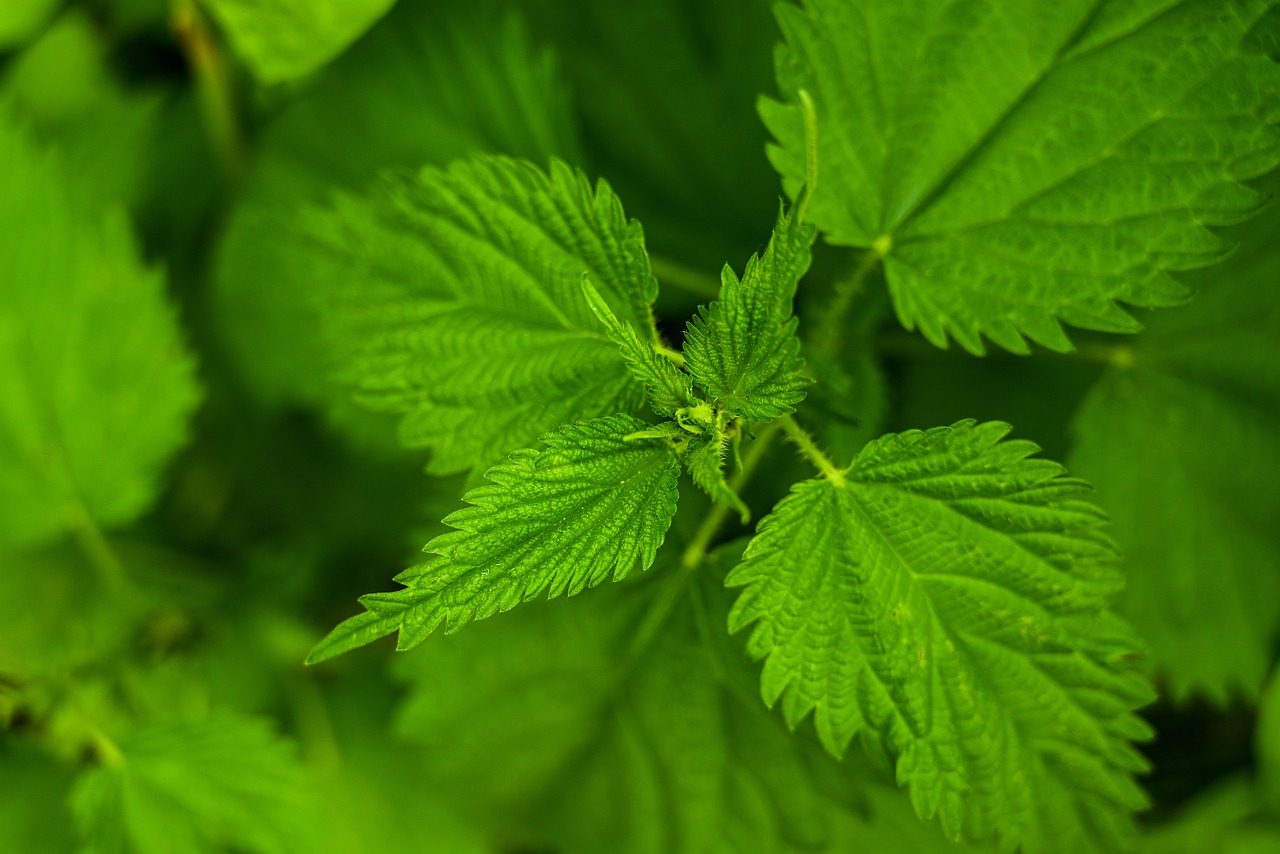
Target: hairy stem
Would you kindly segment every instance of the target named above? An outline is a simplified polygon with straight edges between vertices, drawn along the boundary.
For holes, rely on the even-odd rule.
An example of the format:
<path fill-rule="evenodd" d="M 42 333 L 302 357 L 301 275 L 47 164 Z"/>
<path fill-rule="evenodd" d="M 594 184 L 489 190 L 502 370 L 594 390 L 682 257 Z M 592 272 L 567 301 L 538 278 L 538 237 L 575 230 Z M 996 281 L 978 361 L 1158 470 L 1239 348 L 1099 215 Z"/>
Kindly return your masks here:
<path fill-rule="evenodd" d="M 792 416 L 788 415 L 779 420 L 787 436 L 799 449 L 802 455 L 818 469 L 824 477 L 839 485 L 844 484 L 844 474 L 817 445 L 812 438 L 795 420 Z"/>

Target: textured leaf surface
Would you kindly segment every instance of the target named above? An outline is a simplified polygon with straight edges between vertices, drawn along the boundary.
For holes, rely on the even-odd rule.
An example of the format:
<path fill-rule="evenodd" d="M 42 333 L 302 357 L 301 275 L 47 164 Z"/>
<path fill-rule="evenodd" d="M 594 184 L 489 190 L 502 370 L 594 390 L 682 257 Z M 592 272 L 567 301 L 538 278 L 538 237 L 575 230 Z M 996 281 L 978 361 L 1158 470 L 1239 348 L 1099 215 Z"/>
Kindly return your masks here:
<path fill-rule="evenodd" d="M 214 296 L 219 334 L 256 399 L 275 405 L 299 404 L 318 409 L 347 436 L 379 449 L 396 448 L 394 425 L 352 402 L 349 389 L 331 380 L 339 355 L 323 336 L 315 298 L 350 283 L 349 261 L 319 251 L 301 224 L 298 212 L 330 199 L 335 189 L 364 190 L 381 171 L 444 164 L 478 151 L 507 154 L 545 163 L 552 155 L 578 162 L 566 88 L 550 52 L 536 46 L 518 18 L 495 14 L 490 4 L 402 3 L 342 57 L 326 68 L 263 129 L 244 195 L 231 216 L 216 262 Z M 484 464 L 496 462 L 520 443 L 500 450 Z"/>
<path fill-rule="evenodd" d="M 71 808 L 89 851 L 158 854 L 179 851 L 201 854 L 234 849 L 272 854 L 308 850 L 311 838 L 301 780 L 303 771 L 291 744 L 276 737 L 262 720 L 222 712 L 206 719 L 152 724 L 119 743 L 122 758 L 114 764 L 87 771 L 79 778 L 72 795 Z"/>
<path fill-rule="evenodd" d="M 792 303 L 799 280 L 809 267 L 816 230 L 813 226 L 794 222 L 788 214 L 780 214 L 769 244 L 762 255 L 751 257 L 740 280 L 727 265 L 723 270 L 720 298 L 703 309 L 687 328 L 685 348 L 687 367 L 699 384 L 731 412 L 751 421 L 766 421 L 794 411 L 794 405 L 802 400 L 807 380 L 803 377 L 797 332 L 798 322 L 792 315 Z"/>
<path fill-rule="evenodd" d="M 472 490 L 464 497 L 469 505 L 444 520 L 456 530 L 433 539 L 423 550 L 437 556 L 396 577 L 406 588 L 392 593 L 367 595 L 359 600 L 369 611 L 338 626 L 310 655 L 315 663 L 399 630 L 398 648 L 407 649 L 420 643 L 442 622 L 448 631 L 542 595 L 573 595 L 610 577 L 622 579 L 637 565 L 646 570 L 651 565 L 676 509 L 678 465 L 671 443 L 658 439 L 627 441 L 624 437 L 648 426 L 629 416 L 615 416 L 567 426 L 542 437 L 546 450 L 521 450 L 485 474 L 492 483 Z"/>
<path fill-rule="evenodd" d="M 393 6 L 396 0 L 203 0 L 226 32 L 236 51 L 262 83 L 278 83 L 298 78 L 314 71 L 331 60 L 345 49 Z"/>
<path fill-rule="evenodd" d="M 731 507 L 738 513 L 742 523 L 746 524 L 750 517 L 750 510 L 728 484 L 724 471 L 727 442 L 719 433 L 695 437 L 690 440 L 683 459 L 684 464 L 695 484 L 717 502 Z"/>
<path fill-rule="evenodd" d="M 0 508 L 0 548 L 44 541 L 88 513 L 101 527 L 131 523 L 152 502 L 160 467 L 185 440 L 187 419 L 198 398 L 192 363 L 185 350 L 173 311 L 166 299 L 163 277 L 140 261 L 127 221 L 118 210 L 103 215 L 79 196 L 55 157 L 43 155 L 0 112 L 0 289 Z"/>
<path fill-rule="evenodd" d="M 652 333 L 649 307 L 656 294 L 638 222 L 627 222 L 620 203 L 603 181 L 593 190 L 584 176 L 555 161 L 548 176 L 524 161 L 477 156 L 442 170 L 427 168 L 416 178 L 385 181 L 370 197 L 349 198 L 318 218 L 313 227 L 337 263 L 347 269 L 347 285 L 320 309 L 346 377 L 373 405 L 405 413 L 400 436 L 407 445 L 433 448 L 432 471 L 452 472 L 490 463 L 570 420 L 639 409 L 644 392 L 583 296 L 581 285 L 585 273 L 619 320 Z"/>
<path fill-rule="evenodd" d="M 655 349 L 659 345 L 653 325 L 648 325 L 652 335 L 649 340 L 643 340 L 633 325 L 620 321 L 605 300 L 587 278 L 582 283 L 584 295 L 593 312 L 605 327 L 609 336 L 619 347 L 632 375 L 646 387 L 651 406 L 658 414 L 672 417 L 678 410 L 697 404 L 693 395 L 691 378 Z"/>
<path fill-rule="evenodd" d="M 1203 228 L 1245 217 L 1259 206 L 1261 197 L 1235 182 L 1263 173 L 1280 161 L 1280 68 L 1256 47 L 1274 0 L 1075 0 L 1048 7 L 1037 1 L 915 0 L 893 4 L 866 0 L 806 0 L 778 9 L 786 43 L 778 58 L 778 83 L 786 103 L 762 102 L 761 115 L 778 141 L 770 156 L 793 196 L 803 181 L 803 129 L 796 89 L 812 92 L 819 112 L 822 175 L 809 214 L 833 243 L 886 249 L 885 272 L 900 320 L 942 347 L 950 336 L 972 353 L 983 352 L 982 335 L 1011 351 L 1026 352 L 1025 337 L 1060 351 L 1071 347 L 1058 321 L 1090 329 L 1132 333 L 1139 325 L 1117 305 L 1164 306 L 1182 301 L 1188 292 L 1163 271 L 1204 265 L 1221 257 L 1230 246 Z"/>
<path fill-rule="evenodd" d="M 1130 775 L 1146 765 L 1128 741 L 1148 732 L 1131 710 L 1150 699 L 1150 688 L 1125 662 L 1137 643 L 1124 625 L 1104 608 L 1120 582 L 1101 512 L 1079 497 L 1085 487 L 1051 462 L 1027 458 L 1038 449 L 1025 441 L 1003 441 L 1007 424 L 962 422 L 950 428 L 891 434 L 865 447 L 841 482 L 814 480 L 798 484 L 763 523 L 728 584 L 744 587 L 729 620 L 733 630 L 755 623 L 747 649 L 765 662 L 761 686 L 766 703 L 781 702 L 785 719 L 794 726 L 811 711 L 824 745 L 839 755 L 856 733 L 886 748 L 921 817 L 938 817 L 949 837 L 995 838 L 1029 852 L 1121 847 L 1132 835 L 1129 814 L 1146 802 Z"/>
<path fill-rule="evenodd" d="M 1280 261 L 1273 249 L 1280 214 L 1274 211 L 1249 226 L 1243 251 L 1220 268 L 1206 273 L 1202 289 L 1190 306 L 1156 315 L 1132 347 L 1114 351 L 1116 361 L 1089 393 L 1076 417 L 1072 467 L 1097 486 L 1099 501 L 1111 516 L 1129 580 L 1117 606 L 1143 635 L 1176 698 L 1199 692 L 1220 703 L 1237 694 L 1255 698 L 1274 660 L 1274 642 L 1280 627 L 1280 534 L 1275 521 L 1280 501 L 1280 315 Z"/>

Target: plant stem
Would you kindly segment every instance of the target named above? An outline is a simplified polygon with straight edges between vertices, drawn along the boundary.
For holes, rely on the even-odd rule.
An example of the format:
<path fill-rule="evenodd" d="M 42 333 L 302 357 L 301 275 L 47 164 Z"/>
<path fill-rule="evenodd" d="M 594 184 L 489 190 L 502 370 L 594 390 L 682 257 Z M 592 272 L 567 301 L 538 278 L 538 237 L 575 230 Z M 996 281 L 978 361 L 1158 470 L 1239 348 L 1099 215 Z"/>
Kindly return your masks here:
<path fill-rule="evenodd" d="M 802 455 L 818 469 L 822 475 L 837 485 L 844 485 L 844 472 L 836 467 L 829 457 L 818 447 L 812 438 L 795 420 L 790 414 L 779 420 L 787 436 L 800 450 Z"/>
<path fill-rule="evenodd" d="M 836 282 L 831 302 L 824 313 L 814 336 L 814 346 L 821 352 L 829 356 L 836 354 L 847 315 L 857 295 L 863 291 L 867 279 L 883 257 L 890 245 L 887 238 L 882 238 L 871 248 L 865 251 L 852 273 Z"/>
<path fill-rule="evenodd" d="M 662 256 L 650 255 L 650 263 L 652 271 L 660 283 L 679 288 L 704 299 L 715 299 L 719 294 L 720 286 L 718 281 L 712 277 L 699 272 Z"/>
<path fill-rule="evenodd" d="M 234 93 L 234 81 L 226 56 L 201 11 L 192 0 L 173 0 L 170 21 L 170 27 L 181 47 L 195 76 L 198 103 L 217 156 L 230 181 L 237 185 L 243 177 L 247 166 L 247 153 Z"/>

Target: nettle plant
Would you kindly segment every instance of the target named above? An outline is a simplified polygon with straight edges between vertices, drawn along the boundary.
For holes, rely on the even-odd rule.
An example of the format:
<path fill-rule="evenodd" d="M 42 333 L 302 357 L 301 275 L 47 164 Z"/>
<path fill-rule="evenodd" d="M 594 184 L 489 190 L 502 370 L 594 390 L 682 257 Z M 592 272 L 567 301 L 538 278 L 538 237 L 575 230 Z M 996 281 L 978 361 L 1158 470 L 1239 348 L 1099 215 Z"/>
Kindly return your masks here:
<path fill-rule="evenodd" d="M 1119 304 L 1151 309 L 1187 303 L 1193 290 L 1168 274 L 1221 260 L 1232 244 L 1205 227 L 1247 219 L 1265 199 L 1243 183 L 1280 162 L 1277 7 L 1263 0 L 1196 2 L 941 3 L 811 0 L 777 8 L 785 40 L 777 54 L 778 96 L 760 104 L 787 197 L 767 245 L 738 274 L 725 267 L 717 299 L 697 311 L 678 346 L 660 336 L 653 309 L 658 289 L 639 222 L 629 221 L 611 187 L 566 167 L 484 155 L 384 181 L 310 216 L 309 233 L 345 263 L 345 285 L 324 293 L 319 311 L 345 377 L 368 403 L 402 413 L 406 443 L 431 448 L 438 473 L 492 465 L 395 591 L 363 596 L 364 612 L 340 624 L 310 655 L 316 663 L 398 631 L 399 650 L 539 597 L 565 596 L 661 566 L 660 582 L 624 585 L 597 607 L 640 611 L 625 633 L 628 667 L 665 643 L 686 596 L 701 617 L 690 650 L 745 631 L 747 654 L 762 663 L 760 695 L 794 729 L 810 716 L 823 748 L 840 758 L 857 737 L 874 763 L 888 762 L 922 820 L 936 819 L 948 837 L 1040 852 L 1125 847 L 1146 797 L 1134 778 L 1148 766 L 1134 744 L 1153 733 L 1135 711 L 1154 699 L 1142 642 L 1109 605 L 1124 583 L 1106 519 L 1086 486 L 1001 423 L 968 421 L 880 436 L 851 457 L 828 455 L 817 438 L 832 407 L 806 411 L 806 396 L 855 397 L 858 377 L 841 351 L 875 352 L 854 318 L 861 294 L 882 277 L 900 323 L 942 349 L 1074 352 L 1064 325 L 1106 333 L 1137 333 L 1141 324 Z M 1276 312 L 1263 296 L 1225 302 L 1213 293 L 1171 332 L 1153 332 L 1149 348 L 1108 345 L 1105 359 L 1119 372 L 1149 359 L 1159 370 L 1114 381 L 1163 388 L 1209 346 L 1178 353 L 1176 339 L 1247 311 Z M 1081 414 L 1081 466 L 1106 472 L 1106 457 L 1143 451 L 1144 428 L 1108 433 L 1127 398 L 1104 384 Z M 727 527 L 751 515 L 742 493 L 759 465 L 788 440 L 814 468 L 810 479 L 769 485 L 777 502 L 743 548 Z M 817 238 L 860 251 L 803 328 L 793 313 Z M 710 701 L 671 654 L 652 678 L 668 687 L 663 702 L 695 721 Z M 676 546 L 662 547 L 676 513 L 682 470 L 712 503 Z M 1259 682 L 1268 660 L 1265 641 L 1255 660 L 1208 679 L 1188 660 L 1188 686 Z M 1191 376 L 1225 376 L 1247 360 L 1222 357 Z M 705 583 L 708 575 L 734 592 L 726 615 Z M 1147 501 L 1118 485 L 1117 501 Z"/>

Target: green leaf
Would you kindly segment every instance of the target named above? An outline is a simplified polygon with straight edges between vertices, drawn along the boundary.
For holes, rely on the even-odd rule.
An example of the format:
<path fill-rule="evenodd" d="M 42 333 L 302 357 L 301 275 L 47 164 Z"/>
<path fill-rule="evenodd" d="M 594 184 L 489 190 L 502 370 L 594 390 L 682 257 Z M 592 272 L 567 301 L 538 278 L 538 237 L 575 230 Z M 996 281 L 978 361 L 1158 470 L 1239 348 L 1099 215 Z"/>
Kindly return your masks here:
<path fill-rule="evenodd" d="M 138 854 L 166 854 L 177 851 L 213 854 L 233 848 L 265 854 L 311 851 L 307 795 L 300 766 L 292 744 L 277 738 L 263 720 L 221 712 L 206 719 L 151 724 L 119 743 L 120 755 L 106 765 L 85 772 L 76 783 L 71 800 L 72 812 L 86 843 L 86 850 L 99 854 L 134 852 Z"/>
<path fill-rule="evenodd" d="M 650 306 L 656 294 L 639 223 L 628 222 L 616 197 L 603 181 L 593 190 L 585 177 L 555 160 L 549 176 L 525 162 L 495 157 L 475 157 L 444 170 L 426 169 L 416 178 L 384 181 L 370 197 L 347 199 L 315 219 L 314 230 L 348 281 L 319 306 L 344 376 L 370 405 L 405 414 L 400 435 L 405 445 L 433 448 L 432 472 L 447 473 L 490 464 L 512 450 L 533 443 L 540 434 L 571 420 L 639 409 L 644 393 L 582 294 L 581 281 L 587 273 L 619 320 L 651 330 Z"/>
<path fill-rule="evenodd" d="M 566 426 L 542 437 L 546 450 L 521 449 L 485 474 L 492 483 L 472 490 L 463 498 L 469 505 L 444 520 L 456 530 L 432 539 L 423 550 L 437 556 L 398 575 L 404 590 L 361 597 L 368 611 L 341 624 L 310 653 L 313 664 L 400 630 L 398 649 L 408 649 L 422 642 L 442 622 L 448 632 L 546 593 L 550 597 L 574 595 L 613 576 L 620 581 L 638 564 L 643 571 L 651 565 L 675 511 L 679 468 L 671 443 L 660 439 L 626 440 L 626 436 L 648 426 L 632 417 L 619 415 Z"/>
<path fill-rule="evenodd" d="M 1238 183 L 1280 164 L 1279 129 L 1280 67 L 1244 40 L 1275 0 L 1069 0 L 1047 9 L 1042 2 L 806 0 L 778 7 L 786 42 L 778 57 L 778 85 L 786 102 L 762 101 L 761 116 L 779 143 L 769 153 L 793 196 L 804 180 L 803 126 L 796 90 L 807 89 L 818 105 L 822 178 L 808 211 L 832 243 L 880 250 L 898 317 L 940 347 L 951 337 L 972 353 L 983 353 L 982 336 L 1013 352 L 1028 352 L 1024 336 L 1057 351 L 1072 348 L 1059 322 L 1096 330 L 1131 333 L 1140 327 L 1117 303 L 1149 307 L 1178 304 L 1189 292 L 1165 272 L 1205 265 L 1223 257 L 1231 245 L 1204 228 L 1250 216 L 1263 199 Z"/>
<path fill-rule="evenodd" d="M 202 0 L 227 34 L 235 50 L 261 82 L 269 84 L 290 81 L 315 71 L 341 53 L 394 5 L 395 0 Z"/>
<path fill-rule="evenodd" d="M 364 190 L 378 174 L 390 168 L 415 170 L 426 164 L 442 165 L 480 150 L 544 162 L 553 155 L 577 163 L 577 145 L 565 84 L 558 73 L 555 57 L 533 41 L 522 21 L 510 14 L 495 14 L 490 4 L 402 3 L 342 57 L 324 70 L 262 130 L 242 199 L 232 214 L 214 266 L 214 315 L 220 336 L 254 399 L 277 407 L 302 405 L 318 410 L 345 435 L 377 450 L 397 449 L 393 424 L 353 404 L 347 389 L 330 380 L 335 356 L 321 333 L 313 297 L 348 281 L 348 270 L 317 249 L 300 224 L 298 212 L 330 199 L 335 189 Z M 492 464 L 515 444 L 485 462 Z"/>
<path fill-rule="evenodd" d="M 686 364 L 696 381 L 731 412 L 751 421 L 766 421 L 794 411 L 794 405 L 802 400 L 808 381 L 800 374 L 803 364 L 799 353 L 798 322 L 792 315 L 792 303 L 799 280 L 809 267 L 816 230 L 813 226 L 794 222 L 788 214 L 780 212 L 770 243 L 762 255 L 751 257 L 740 281 L 727 265 L 722 272 L 721 296 L 688 324 L 685 348 Z"/>
<path fill-rule="evenodd" d="M 728 441 L 722 433 L 717 431 L 704 435 L 691 438 L 684 455 L 683 461 L 696 485 L 718 503 L 731 507 L 738 512 L 743 525 L 750 520 L 750 511 L 748 507 L 727 482 L 724 475 L 724 462 Z"/>
<path fill-rule="evenodd" d="M 1280 625 L 1280 535 L 1275 523 L 1280 497 L 1280 363 L 1275 354 L 1280 335 L 1280 260 L 1273 249 L 1278 216 L 1273 211 L 1248 230 L 1244 251 L 1210 274 L 1191 306 L 1157 315 L 1131 346 L 1104 349 L 1112 364 L 1084 400 L 1073 424 L 1076 440 L 1070 465 L 1097 486 L 1099 502 L 1110 513 L 1129 579 L 1118 607 L 1143 635 L 1176 700 L 1196 692 L 1224 704 L 1234 695 L 1255 699 L 1275 657 L 1274 640 Z"/>
<path fill-rule="evenodd" d="M 642 342 L 633 324 L 620 322 L 588 278 L 584 276 L 582 283 L 583 292 L 593 312 L 605 326 L 609 336 L 620 348 L 632 375 L 645 385 L 652 408 L 660 415 L 673 416 L 678 410 L 696 405 L 697 401 L 693 395 L 691 378 L 658 352 L 659 341 L 651 323 L 652 338 L 648 343 Z"/>
<path fill-rule="evenodd" d="M 1026 459 L 1038 449 L 1026 441 L 1003 441 L 1008 425 L 968 423 L 886 436 L 868 445 L 840 479 L 803 481 L 767 517 L 727 584 L 744 588 L 729 618 L 732 631 L 754 623 L 747 650 L 765 661 L 761 690 L 768 705 L 778 702 L 792 727 L 812 711 L 819 736 L 830 751 L 841 755 L 854 734 L 887 750 L 922 819 L 938 818 L 948 837 L 999 841 L 1028 852 L 1122 847 L 1133 834 L 1129 813 L 1147 802 L 1130 775 L 1147 767 L 1129 740 L 1148 736 L 1148 729 L 1131 711 L 1151 698 L 1150 688 L 1128 662 L 1137 643 L 1125 625 L 1104 609 L 1120 583 L 1101 512 L 1080 497 L 1086 487 L 1052 462 Z"/>
<path fill-rule="evenodd" d="M 126 219 L 117 209 L 104 214 L 84 203 L 55 156 L 43 154 L 0 111 L 0 161 L 6 165 L 0 180 L 0 281 L 5 289 L 0 311 L 0 481 L 0 548 L 35 544 L 55 537 L 64 527 L 93 523 L 106 527 L 128 524 L 145 511 L 153 499 L 161 467 L 186 438 L 187 420 L 198 399 L 191 359 L 185 351 L 174 313 L 165 296 L 164 276 L 141 263 Z"/>

